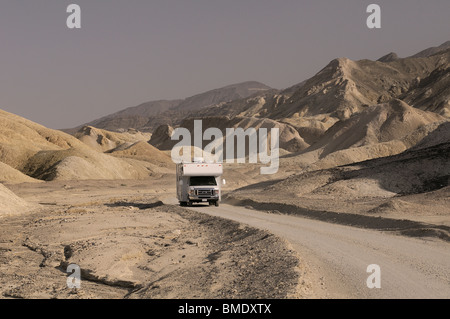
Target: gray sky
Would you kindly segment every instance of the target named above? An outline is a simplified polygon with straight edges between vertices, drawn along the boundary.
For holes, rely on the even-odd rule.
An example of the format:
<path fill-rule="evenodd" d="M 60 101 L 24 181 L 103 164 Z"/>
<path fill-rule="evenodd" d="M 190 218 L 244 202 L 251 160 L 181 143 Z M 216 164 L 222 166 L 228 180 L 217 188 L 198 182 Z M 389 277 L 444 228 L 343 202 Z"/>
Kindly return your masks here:
<path fill-rule="evenodd" d="M 183 98 L 230 84 L 251 80 L 259 81 L 275 88 L 286 88 L 314 75 L 331 60 L 337 57 L 347 57 L 351 59 L 376 59 L 392 51 L 404 57 L 450 40 L 450 0 L 373 0 L 369 1 L 353 0 L 304 1 L 298 0 L 49 0 L 0 0 L 0 108 L 53 128 L 73 127 L 113 112 L 151 100 Z M 366 8 L 371 3 L 378 3 L 382 9 L 382 29 L 370 31 L 366 25 Z M 66 8 L 71 2 L 81 6 L 81 30 L 71 30 L 66 27 Z"/>

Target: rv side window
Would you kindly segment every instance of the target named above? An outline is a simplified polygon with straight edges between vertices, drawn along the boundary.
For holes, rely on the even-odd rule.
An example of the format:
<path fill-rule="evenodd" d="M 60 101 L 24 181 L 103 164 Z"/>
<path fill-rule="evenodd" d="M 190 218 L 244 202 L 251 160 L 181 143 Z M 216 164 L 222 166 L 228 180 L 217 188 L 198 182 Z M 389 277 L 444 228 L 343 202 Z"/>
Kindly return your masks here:
<path fill-rule="evenodd" d="M 197 176 L 195 177 L 190 177 L 190 185 L 193 186 L 217 186 L 215 177 L 211 176 Z"/>

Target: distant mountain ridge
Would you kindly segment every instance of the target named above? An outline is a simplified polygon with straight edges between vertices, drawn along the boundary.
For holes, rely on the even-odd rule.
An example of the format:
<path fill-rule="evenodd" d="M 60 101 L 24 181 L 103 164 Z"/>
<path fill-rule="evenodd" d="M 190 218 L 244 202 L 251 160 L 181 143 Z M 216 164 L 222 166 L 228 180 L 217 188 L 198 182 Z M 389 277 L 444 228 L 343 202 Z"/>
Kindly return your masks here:
<path fill-rule="evenodd" d="M 449 75 L 450 40 L 439 46 L 426 49 L 406 58 L 399 58 L 397 54 L 392 52 L 375 61 L 367 60 L 354 61 L 346 58 L 335 59 L 313 77 L 283 90 L 273 89 L 259 82 L 251 81 L 235 84 L 212 90 L 183 99 L 153 101 L 140 104 L 103 117 L 72 129 L 62 130 L 73 135 L 84 126 L 91 126 L 111 131 L 125 131 L 130 128 L 152 133 L 160 125 L 178 126 L 185 118 L 208 116 L 242 116 L 264 118 L 285 122 L 298 127 L 303 127 L 306 122 L 316 121 L 315 126 L 321 126 L 320 122 L 325 115 L 338 119 L 344 119 L 364 109 L 365 106 L 388 102 L 393 99 L 399 99 L 422 110 L 429 110 L 450 118 Z M 310 117 L 323 117 L 318 121 Z"/>
<path fill-rule="evenodd" d="M 132 128 L 150 132 L 162 123 L 172 123 L 178 119 L 184 118 L 185 113 L 195 111 L 208 106 L 229 102 L 233 100 L 245 98 L 263 91 L 272 90 L 269 86 L 255 81 L 249 81 L 230 85 L 217 89 L 215 89 L 183 99 L 173 100 L 163 100 L 147 102 L 134 107 L 130 107 L 120 111 L 82 125 L 72 129 L 65 129 L 64 131 L 73 134 L 84 126 L 92 126 L 98 128 L 112 131 L 125 130 Z"/>
<path fill-rule="evenodd" d="M 132 122 L 132 127 L 153 132 L 149 143 L 161 150 L 170 150 L 175 143 L 169 136 L 178 125 L 192 130 L 192 119 L 203 119 L 203 128 L 218 127 L 223 131 L 225 127 L 258 127 L 263 126 L 280 128 L 280 148 L 308 159 L 304 161 L 305 167 L 318 160 L 317 167 L 327 167 L 336 163 L 348 163 L 358 159 L 367 159 L 396 154 L 417 143 L 433 126 L 414 135 L 414 131 L 436 122 L 444 121 L 450 117 L 450 49 L 446 49 L 448 43 L 422 51 L 412 57 L 400 58 L 394 53 L 390 53 L 376 61 L 366 60 L 353 61 L 347 58 L 338 58 L 333 60 L 313 77 L 283 90 L 272 89 L 258 82 L 246 82 L 202 93 L 183 100 L 151 102 L 127 109 L 101 119 L 96 122 L 113 131 L 119 128 L 128 129 L 127 125 Z M 378 132 L 390 132 L 387 138 Z M 334 141 L 337 135 L 342 136 L 340 140 Z"/>
<path fill-rule="evenodd" d="M 420 53 L 415 54 L 411 56 L 412 58 L 427 57 L 428 57 L 437 53 L 450 49 L 450 41 L 448 41 L 436 47 L 432 47 L 419 52 Z"/>
<path fill-rule="evenodd" d="M 435 54 L 439 53 L 448 49 L 450 49 L 450 41 L 448 41 L 439 46 L 433 47 L 428 48 L 417 53 L 409 57 L 412 58 L 418 58 L 429 57 Z M 392 52 L 377 60 L 377 61 L 382 62 L 391 62 L 399 59 L 398 55 L 394 52 Z"/>

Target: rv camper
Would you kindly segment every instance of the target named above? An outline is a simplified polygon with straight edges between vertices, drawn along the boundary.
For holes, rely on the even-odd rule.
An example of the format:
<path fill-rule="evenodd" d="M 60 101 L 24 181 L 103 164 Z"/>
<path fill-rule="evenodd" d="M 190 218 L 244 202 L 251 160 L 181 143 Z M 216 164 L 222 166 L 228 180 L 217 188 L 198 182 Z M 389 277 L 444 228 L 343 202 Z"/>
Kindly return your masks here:
<path fill-rule="evenodd" d="M 221 199 L 221 185 L 225 183 L 225 181 L 220 179 L 223 173 L 223 165 L 220 163 L 207 163 L 202 159 L 194 159 L 194 162 L 177 164 L 176 170 L 177 190 L 177 197 L 181 206 L 189 206 L 193 203 L 203 202 L 218 206 Z"/>

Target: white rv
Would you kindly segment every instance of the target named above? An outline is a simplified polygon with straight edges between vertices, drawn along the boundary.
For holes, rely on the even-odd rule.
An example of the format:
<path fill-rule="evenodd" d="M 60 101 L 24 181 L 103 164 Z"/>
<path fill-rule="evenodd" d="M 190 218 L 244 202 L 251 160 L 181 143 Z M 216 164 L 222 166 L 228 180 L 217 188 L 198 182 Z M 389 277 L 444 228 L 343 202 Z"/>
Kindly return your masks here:
<path fill-rule="evenodd" d="M 177 197 L 181 206 L 189 206 L 193 203 L 203 202 L 218 206 L 221 199 L 221 185 L 226 183 L 220 179 L 223 173 L 223 165 L 220 163 L 207 163 L 202 159 L 194 159 L 194 162 L 177 164 L 176 170 L 177 190 Z"/>

